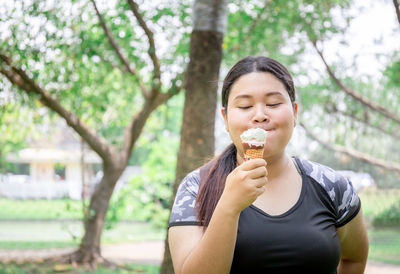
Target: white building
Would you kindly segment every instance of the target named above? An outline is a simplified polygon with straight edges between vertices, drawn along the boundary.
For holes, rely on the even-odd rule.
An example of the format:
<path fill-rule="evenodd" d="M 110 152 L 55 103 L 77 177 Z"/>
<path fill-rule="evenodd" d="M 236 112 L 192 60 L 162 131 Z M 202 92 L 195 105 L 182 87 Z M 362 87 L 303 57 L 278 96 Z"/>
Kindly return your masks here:
<path fill-rule="evenodd" d="M 80 199 L 82 194 L 83 178 L 85 185 L 85 195 L 88 196 L 95 179 L 95 170 L 94 165 L 98 165 L 102 163 L 101 159 L 96 153 L 89 149 L 87 145 L 82 149 L 80 138 L 72 129 L 65 125 L 63 126 L 57 126 L 52 130 L 52 134 L 45 136 L 40 139 L 30 143 L 29 147 L 13 153 L 9 154 L 6 158 L 8 162 L 16 164 L 29 164 L 29 176 L 24 177 L 10 174 L 2 177 L 0 184 L 0 196 L 16 198 L 59 198 L 66 196 L 75 199 Z M 56 167 L 60 170 L 62 174 L 57 174 Z M 82 159 L 84 164 L 82 169 Z"/>

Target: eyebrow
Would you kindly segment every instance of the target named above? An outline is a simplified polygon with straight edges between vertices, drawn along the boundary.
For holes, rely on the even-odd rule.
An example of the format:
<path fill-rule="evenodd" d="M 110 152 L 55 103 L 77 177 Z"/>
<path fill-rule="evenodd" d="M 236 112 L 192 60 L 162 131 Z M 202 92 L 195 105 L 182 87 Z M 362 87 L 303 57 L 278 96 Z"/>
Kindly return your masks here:
<path fill-rule="evenodd" d="M 266 94 L 265 93 L 265 97 L 278 96 L 283 96 L 281 92 L 275 91 L 271 92 L 270 92 Z M 245 98 L 243 99 L 247 99 L 252 98 L 252 96 L 247 94 L 241 94 L 243 95 L 238 95 L 233 99 L 235 100 Z"/>

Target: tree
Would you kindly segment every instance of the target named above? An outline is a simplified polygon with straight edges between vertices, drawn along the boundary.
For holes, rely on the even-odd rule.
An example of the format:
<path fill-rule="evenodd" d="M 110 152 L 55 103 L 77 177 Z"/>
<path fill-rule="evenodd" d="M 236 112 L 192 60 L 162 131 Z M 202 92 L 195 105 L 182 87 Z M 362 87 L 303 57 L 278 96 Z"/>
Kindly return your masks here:
<path fill-rule="evenodd" d="M 27 93 L 32 100 L 38 100 L 45 106 L 63 118 L 102 159 L 104 175 L 92 195 L 88 211 L 88 216 L 84 221 L 85 232 L 78 250 L 68 256 L 67 260 L 94 266 L 99 262 L 103 262 L 100 249 L 100 241 L 105 216 L 115 184 L 130 160 L 133 149 L 151 113 L 158 107 L 181 90 L 179 69 L 169 69 L 176 74 L 164 75 L 153 32 L 150 26 L 157 29 L 157 21 L 171 12 L 170 8 L 163 9 L 159 6 L 151 21 L 145 18 L 137 3 L 132 0 L 107 7 L 107 17 L 104 18 L 94 0 L 91 0 L 94 12 L 87 11 L 88 3 L 84 1 L 31 3 L 17 2 L 3 8 L 3 27 L 10 30 L 4 34 L 0 49 L 0 72 L 13 86 L 12 91 Z M 181 5 L 180 16 L 182 25 L 185 17 L 185 5 Z M 170 59 L 179 56 L 179 52 L 169 51 Z M 174 32 L 175 38 L 184 39 L 184 34 Z M 168 57 L 162 61 L 168 64 Z M 110 136 L 108 141 L 103 135 Z M 126 102 L 135 102 L 133 106 Z M 101 28 L 96 27 L 99 21 Z"/>
<path fill-rule="evenodd" d="M 397 126 L 394 126 L 399 129 L 400 123 L 400 115 L 389 109 L 385 106 L 371 100 L 366 97 L 359 92 L 345 85 L 335 74 L 332 69 L 327 63 L 321 50 L 317 46 L 316 41 L 312 41 L 313 45 L 325 66 L 328 73 L 333 82 L 343 91 L 354 100 L 360 102 L 364 107 L 369 109 L 382 115 Z M 353 149 L 329 143 L 322 140 L 316 136 L 302 123 L 302 127 L 306 130 L 309 136 L 331 150 L 345 154 L 360 160 L 380 167 L 384 169 L 400 173 L 400 165 L 394 161 L 391 162 L 381 159 L 375 157 Z M 370 123 L 367 118 L 363 121 L 367 126 L 376 127 L 376 125 Z M 383 127 L 377 127 L 382 131 L 388 131 Z M 397 130 L 394 133 L 395 137 L 399 131 Z M 357 120 L 356 116 L 350 117 L 353 119 Z M 338 110 L 336 106 L 334 106 L 336 110 Z"/>
<path fill-rule="evenodd" d="M 222 43 L 225 30 L 227 15 L 227 1 L 223 0 L 195 0 L 193 10 L 193 30 L 191 36 L 190 59 L 185 80 L 185 98 L 183 120 L 182 124 L 180 146 L 178 155 L 176 175 L 173 193 L 174 198 L 180 182 L 187 173 L 201 165 L 214 154 L 214 128 L 219 72 L 222 55 Z M 165 242 L 165 250 L 161 273 L 174 273 L 169 248 L 167 235 Z"/>
<path fill-rule="evenodd" d="M 389 63 L 384 73 L 385 77 L 381 81 L 365 75 L 357 75 L 358 68 L 354 65 L 346 68 L 345 63 L 355 64 L 357 60 L 346 60 L 340 57 L 340 50 L 336 50 L 337 61 L 330 65 L 324 58 L 322 48 L 331 49 L 330 41 L 340 40 L 342 47 L 351 47 L 351 37 L 345 36 L 352 19 L 350 10 L 356 4 L 350 1 L 268 1 L 238 3 L 235 12 L 230 13 L 229 18 L 234 24 L 229 23 L 225 42 L 228 54 L 223 61 L 231 63 L 230 58 L 236 59 L 240 56 L 262 54 L 276 58 L 288 66 L 294 77 L 301 106 L 300 120 L 311 136 L 319 138 L 311 138 L 328 147 L 337 152 L 379 167 L 387 172 L 399 171 L 398 133 L 400 117 L 397 106 L 400 99 L 395 79 L 398 71 L 398 52 L 372 53 L 394 61 Z M 314 68 L 314 56 L 319 56 L 324 67 Z M 335 158 L 328 164 L 335 167 Z M 393 1 L 397 15 L 398 5 Z M 324 66 L 330 77 L 325 76 Z M 380 39 L 375 43 L 383 43 Z"/>
<path fill-rule="evenodd" d="M 277 59 L 288 66 L 294 76 L 302 109 L 300 121 L 312 122 L 312 131 L 317 130 L 318 134 L 311 134 L 315 140 L 328 136 L 327 141 L 322 141 L 336 151 L 373 164 L 391 171 L 398 170 L 398 156 L 391 154 L 392 162 L 382 160 L 384 156 L 389 154 L 391 150 L 398 151 L 398 137 L 396 121 L 398 114 L 392 108 L 400 98 L 394 89 L 390 90 L 383 84 L 378 88 L 385 90 L 381 93 L 370 94 L 375 87 L 359 78 L 347 76 L 346 82 L 355 86 L 359 86 L 362 92 L 352 92 L 352 98 L 345 97 L 335 85 L 335 79 L 324 76 L 324 72 L 321 68 L 315 69 L 311 65 L 310 58 L 313 54 L 311 41 L 323 40 L 324 42 L 343 36 L 351 20 L 350 9 L 354 1 L 230 1 L 228 27 L 224 40 L 223 47 L 225 51 L 223 65 L 231 65 L 241 58 L 247 55 L 266 55 Z M 380 109 L 381 113 L 373 113 L 368 105 Z M 382 119 L 385 114 L 390 117 L 385 123 Z M 335 167 L 336 158 L 332 158 L 330 164 Z M 388 102 L 386 95 L 393 98 L 393 102 Z M 331 109 L 342 112 L 332 114 Z M 347 91 L 359 89 L 346 87 Z M 168 249 L 164 258 L 164 264 L 167 259 Z M 387 72 L 396 76 L 392 69 Z M 198 166 L 194 165 L 191 169 L 186 170 L 186 173 Z M 179 178 L 177 173 L 177 183 L 181 180 L 183 176 Z M 369 147 L 373 138 L 373 148 Z M 341 68 L 339 60 L 337 67 Z M 368 104 L 362 104 L 359 99 Z M 371 150 L 375 153 L 372 158 Z M 387 107 L 381 109 L 382 104 Z M 313 74 L 319 77 L 313 78 Z M 378 150 L 379 145 L 382 149 Z"/>

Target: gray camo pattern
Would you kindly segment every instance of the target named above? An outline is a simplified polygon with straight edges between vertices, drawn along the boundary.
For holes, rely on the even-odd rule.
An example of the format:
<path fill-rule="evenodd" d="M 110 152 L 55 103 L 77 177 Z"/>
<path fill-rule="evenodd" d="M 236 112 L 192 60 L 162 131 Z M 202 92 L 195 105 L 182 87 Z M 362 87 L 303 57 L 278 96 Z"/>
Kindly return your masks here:
<path fill-rule="evenodd" d="M 352 217 L 354 213 L 358 208 L 360 203 L 360 200 L 353 187 L 352 183 L 343 176 L 336 172 L 332 169 L 326 166 L 310 161 L 302 159 L 298 159 L 300 160 L 305 173 L 312 178 L 322 186 L 327 192 L 330 198 L 335 206 L 337 210 L 337 214 L 338 218 L 336 221 L 336 226 L 341 226 L 341 224 L 346 222 L 346 216 Z"/>
<path fill-rule="evenodd" d="M 306 175 L 312 178 L 322 186 L 326 191 L 333 203 L 337 211 L 337 215 L 336 226 L 341 226 L 341 224 L 346 222 L 347 216 L 352 217 L 354 213 L 359 207 L 360 201 L 350 181 L 330 168 L 326 166 L 307 160 L 299 159 Z M 182 181 L 178 189 L 172 210 L 169 222 L 169 226 L 191 224 L 199 224 L 196 215 L 195 202 L 198 191 L 200 180 L 199 168 L 186 176 Z"/>
<path fill-rule="evenodd" d="M 200 180 L 200 173 L 198 169 L 188 174 L 182 181 L 177 191 L 174 204 L 172 208 L 171 214 L 169 222 L 169 226 L 174 225 L 181 223 L 187 223 L 198 222 L 196 217 L 195 202 L 198 191 Z"/>

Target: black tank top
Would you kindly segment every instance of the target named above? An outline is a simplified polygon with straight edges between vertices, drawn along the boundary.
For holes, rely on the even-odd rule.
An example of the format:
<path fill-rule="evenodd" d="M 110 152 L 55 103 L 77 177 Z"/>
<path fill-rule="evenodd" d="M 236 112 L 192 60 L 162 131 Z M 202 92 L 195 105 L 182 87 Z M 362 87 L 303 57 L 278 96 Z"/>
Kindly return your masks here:
<path fill-rule="evenodd" d="M 302 172 L 302 187 L 299 199 L 293 207 L 283 214 L 271 216 L 253 205 L 243 210 L 240 216 L 236 244 L 232 266 L 231 273 L 315 273 L 326 274 L 336 273 L 336 269 L 340 259 L 340 245 L 335 226 L 336 214 L 329 197 L 323 188 Z"/>

